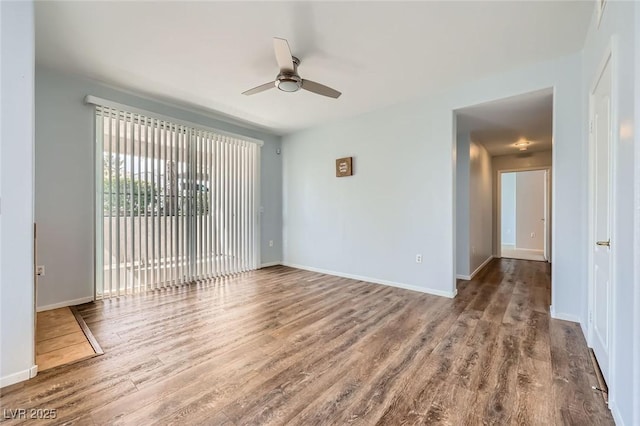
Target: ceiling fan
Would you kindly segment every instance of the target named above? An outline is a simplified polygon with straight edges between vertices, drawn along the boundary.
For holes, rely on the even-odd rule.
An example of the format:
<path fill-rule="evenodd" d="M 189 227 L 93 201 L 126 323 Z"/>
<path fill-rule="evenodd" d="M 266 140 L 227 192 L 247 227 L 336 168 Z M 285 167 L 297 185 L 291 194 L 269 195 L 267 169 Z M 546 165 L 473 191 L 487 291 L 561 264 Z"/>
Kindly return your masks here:
<path fill-rule="evenodd" d="M 261 85 L 243 92 L 244 95 L 252 95 L 276 87 L 280 90 L 286 92 L 295 92 L 302 89 L 321 95 L 333 98 L 338 98 L 342 93 L 329 87 L 313 81 L 301 78 L 297 71 L 300 61 L 297 57 L 292 56 L 287 40 L 274 37 L 274 49 L 276 58 L 280 71 L 275 80 Z"/>

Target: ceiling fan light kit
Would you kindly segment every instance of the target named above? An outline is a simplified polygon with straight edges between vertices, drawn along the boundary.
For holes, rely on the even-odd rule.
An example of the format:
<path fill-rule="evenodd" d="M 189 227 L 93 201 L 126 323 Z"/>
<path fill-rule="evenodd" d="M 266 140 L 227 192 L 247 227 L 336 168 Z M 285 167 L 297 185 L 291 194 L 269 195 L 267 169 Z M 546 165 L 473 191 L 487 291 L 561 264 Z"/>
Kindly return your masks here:
<path fill-rule="evenodd" d="M 292 57 L 293 68 L 293 72 L 289 72 L 281 69 L 281 71 L 276 78 L 275 82 L 275 86 L 280 90 L 286 92 L 294 92 L 299 90 L 302 86 L 302 80 L 297 73 L 297 68 L 300 62 L 298 58 Z"/>
<path fill-rule="evenodd" d="M 289 78 L 280 78 L 276 80 L 275 84 L 278 89 L 285 92 L 295 92 L 299 90 L 301 86 L 301 79 Z"/>
<path fill-rule="evenodd" d="M 333 98 L 338 98 L 342 93 L 325 85 L 308 80 L 302 79 L 299 75 L 297 70 L 300 63 L 299 59 L 291 55 L 290 49 L 288 43 L 285 39 L 278 38 L 274 38 L 274 49 L 276 58 L 280 71 L 274 82 L 269 82 L 243 92 L 244 95 L 251 95 L 262 92 L 275 87 L 284 92 L 296 92 L 302 88 L 313 93 Z"/>

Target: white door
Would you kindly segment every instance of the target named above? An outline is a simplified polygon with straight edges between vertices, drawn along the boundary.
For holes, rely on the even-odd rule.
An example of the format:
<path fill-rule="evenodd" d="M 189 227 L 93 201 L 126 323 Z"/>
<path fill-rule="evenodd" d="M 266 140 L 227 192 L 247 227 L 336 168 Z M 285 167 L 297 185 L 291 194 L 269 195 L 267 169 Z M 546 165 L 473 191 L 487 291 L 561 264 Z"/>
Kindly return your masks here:
<path fill-rule="evenodd" d="M 610 247 L 611 225 L 610 221 L 611 209 L 612 180 L 611 163 L 611 64 L 609 59 L 592 94 L 592 119 L 591 130 L 594 151 L 593 174 L 594 181 L 593 190 L 593 219 L 592 223 L 594 239 L 592 248 L 593 252 L 591 323 L 591 344 L 604 377 L 608 382 L 609 370 L 609 359 L 611 343 L 611 256 Z"/>

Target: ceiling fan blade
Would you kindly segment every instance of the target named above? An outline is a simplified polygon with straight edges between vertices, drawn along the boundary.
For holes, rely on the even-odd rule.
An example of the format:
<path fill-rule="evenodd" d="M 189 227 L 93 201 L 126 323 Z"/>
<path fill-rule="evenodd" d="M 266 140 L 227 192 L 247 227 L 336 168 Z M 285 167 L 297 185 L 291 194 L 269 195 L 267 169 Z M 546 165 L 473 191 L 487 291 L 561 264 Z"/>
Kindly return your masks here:
<path fill-rule="evenodd" d="M 284 71 L 292 73 L 294 72 L 294 65 L 292 56 L 287 40 L 280 38 L 274 37 L 273 41 L 276 60 L 281 71 Z"/>
<path fill-rule="evenodd" d="M 273 81 L 266 83 L 246 91 L 241 94 L 247 95 L 251 95 L 265 91 L 272 88 L 275 88 L 275 83 L 276 82 Z"/>
<path fill-rule="evenodd" d="M 302 84 L 302 89 L 321 95 L 333 98 L 338 98 L 342 93 L 338 91 L 329 87 L 307 79 L 303 79 Z"/>

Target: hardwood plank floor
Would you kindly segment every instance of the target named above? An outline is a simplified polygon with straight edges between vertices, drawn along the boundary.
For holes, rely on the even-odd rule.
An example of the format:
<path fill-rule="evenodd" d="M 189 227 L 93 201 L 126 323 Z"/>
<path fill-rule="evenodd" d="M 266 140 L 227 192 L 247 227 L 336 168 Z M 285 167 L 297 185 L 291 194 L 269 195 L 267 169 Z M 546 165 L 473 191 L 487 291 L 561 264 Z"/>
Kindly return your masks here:
<path fill-rule="evenodd" d="M 36 344 L 36 363 L 40 372 L 56 367 L 92 357 L 97 354 L 70 308 L 64 307 L 37 313 Z"/>
<path fill-rule="evenodd" d="M 614 424 L 601 396 L 590 387 L 598 383 L 579 324 L 549 319 L 550 296 L 549 267 L 546 263 L 496 258 L 472 281 L 459 281 L 455 300 L 284 267 L 273 267 L 231 278 L 79 306 L 78 310 L 105 352 L 102 356 L 41 372 L 36 378 L 0 390 L 0 405 L 6 410 L 38 408 L 57 410 L 57 418 L 48 423 L 89 425 L 118 424 L 206 424 L 225 425 L 270 424 L 320 425 L 331 424 L 431 424 L 596 425 Z M 19 424 L 26 420 L 3 418 L 2 423 Z"/>

